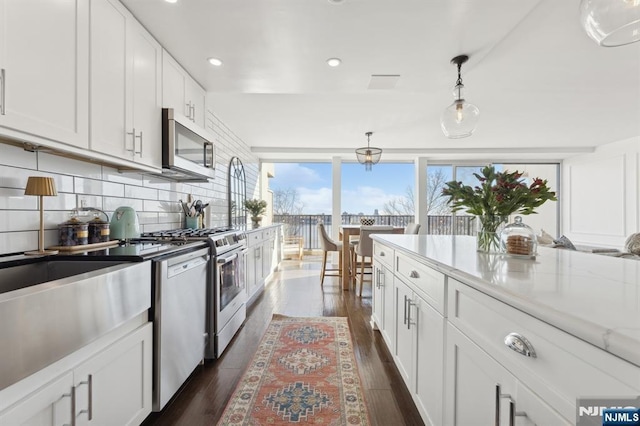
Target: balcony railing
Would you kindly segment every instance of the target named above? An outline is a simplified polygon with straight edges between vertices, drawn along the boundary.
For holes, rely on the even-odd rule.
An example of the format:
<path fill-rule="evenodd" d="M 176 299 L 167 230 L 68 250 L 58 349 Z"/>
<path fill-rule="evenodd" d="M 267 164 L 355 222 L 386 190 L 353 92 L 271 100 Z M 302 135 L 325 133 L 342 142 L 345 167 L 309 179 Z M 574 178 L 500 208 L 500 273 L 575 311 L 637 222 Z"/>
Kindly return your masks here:
<path fill-rule="evenodd" d="M 332 217 L 328 215 L 273 215 L 273 223 L 285 223 L 284 230 L 285 236 L 302 236 L 305 250 L 312 250 L 320 248 L 318 232 L 316 226 L 318 222 L 323 223 L 329 235 L 333 233 Z M 426 231 L 421 229 L 421 233 L 441 235 L 476 235 L 474 216 L 443 216 L 428 216 Z M 389 225 L 403 227 L 416 219 L 413 215 L 358 215 L 342 214 L 341 219 L 341 224 L 359 224 L 361 217 L 373 218 L 376 225 Z"/>

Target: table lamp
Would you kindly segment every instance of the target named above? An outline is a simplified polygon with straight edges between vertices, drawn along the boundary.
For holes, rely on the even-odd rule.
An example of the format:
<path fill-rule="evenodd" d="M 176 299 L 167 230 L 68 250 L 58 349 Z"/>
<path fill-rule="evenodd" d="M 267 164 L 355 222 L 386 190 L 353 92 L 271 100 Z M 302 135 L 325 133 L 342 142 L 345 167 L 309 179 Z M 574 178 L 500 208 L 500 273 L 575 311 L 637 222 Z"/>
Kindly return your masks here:
<path fill-rule="evenodd" d="M 39 201 L 40 223 L 39 234 L 38 251 L 33 251 L 25 252 L 24 255 L 48 255 L 57 254 L 58 250 L 44 250 L 44 227 L 43 204 L 43 196 L 57 196 L 57 193 L 54 179 L 50 177 L 36 176 L 30 176 L 28 179 L 24 194 L 27 195 L 35 195 L 39 196 Z"/>

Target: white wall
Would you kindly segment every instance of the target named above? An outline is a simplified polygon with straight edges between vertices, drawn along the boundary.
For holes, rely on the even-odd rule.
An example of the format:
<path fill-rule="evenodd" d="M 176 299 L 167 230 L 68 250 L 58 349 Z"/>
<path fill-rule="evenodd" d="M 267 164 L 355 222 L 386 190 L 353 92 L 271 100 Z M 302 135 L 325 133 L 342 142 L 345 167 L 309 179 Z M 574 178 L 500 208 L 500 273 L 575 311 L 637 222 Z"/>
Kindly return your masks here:
<path fill-rule="evenodd" d="M 178 200 L 186 201 L 189 194 L 205 203 L 210 203 L 209 213 L 205 221 L 210 226 L 226 226 L 228 222 L 228 201 L 227 192 L 228 166 L 231 158 L 236 155 L 243 161 L 247 180 L 247 193 L 252 194 L 258 188 L 258 160 L 250 151 L 247 145 L 229 130 L 210 110 L 207 115 L 206 127 L 216 135 L 216 176 L 213 183 L 181 183 L 136 173 L 121 173 L 114 168 L 45 153 L 28 152 L 19 147 L 0 143 L 0 254 L 14 253 L 37 249 L 39 221 L 37 197 L 23 195 L 27 180 L 30 175 L 44 175 L 54 177 L 59 196 L 44 198 L 45 219 L 45 246 L 58 245 L 57 225 L 69 219 L 69 213 L 77 204 L 79 196 L 87 200 L 87 205 L 104 210 L 110 216 L 118 206 L 132 206 L 138 213 L 143 232 L 184 227 L 184 218 Z"/>
<path fill-rule="evenodd" d="M 578 156 L 565 160 L 562 167 L 563 182 L 562 187 L 562 197 L 563 201 L 562 214 L 563 233 L 575 243 L 589 245 L 623 249 L 626 238 L 633 233 L 640 232 L 640 197 L 638 193 L 640 189 L 640 137 L 600 146 L 594 153 Z"/>

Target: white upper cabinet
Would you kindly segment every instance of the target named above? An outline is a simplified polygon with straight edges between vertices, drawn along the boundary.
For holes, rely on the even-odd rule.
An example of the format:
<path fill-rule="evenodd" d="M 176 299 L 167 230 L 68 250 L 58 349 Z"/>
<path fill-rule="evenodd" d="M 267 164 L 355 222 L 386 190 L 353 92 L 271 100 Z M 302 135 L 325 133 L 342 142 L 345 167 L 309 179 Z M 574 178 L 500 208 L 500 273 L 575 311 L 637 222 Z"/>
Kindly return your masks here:
<path fill-rule="evenodd" d="M 161 167 L 162 137 L 161 108 L 161 94 L 162 48 L 152 36 L 136 21 L 131 21 L 130 29 L 131 65 L 131 78 L 132 114 L 127 117 L 131 122 L 128 126 L 135 135 L 135 160 L 156 167 Z"/>
<path fill-rule="evenodd" d="M 166 50 L 163 50 L 163 107 L 172 108 L 204 128 L 205 124 L 205 104 L 206 92 L 170 55 Z"/>
<path fill-rule="evenodd" d="M 90 47 L 91 69 L 91 133 L 90 148 L 95 151 L 138 162 L 157 168 L 161 168 L 161 120 L 160 87 L 161 47 L 153 38 L 117 0 L 91 0 L 91 43 Z"/>
<path fill-rule="evenodd" d="M 83 148 L 88 147 L 88 49 L 88 2 L 81 0 L 52 1 L 44 0 L 0 0 L 0 134 L 37 142 L 39 138 L 61 142 Z"/>

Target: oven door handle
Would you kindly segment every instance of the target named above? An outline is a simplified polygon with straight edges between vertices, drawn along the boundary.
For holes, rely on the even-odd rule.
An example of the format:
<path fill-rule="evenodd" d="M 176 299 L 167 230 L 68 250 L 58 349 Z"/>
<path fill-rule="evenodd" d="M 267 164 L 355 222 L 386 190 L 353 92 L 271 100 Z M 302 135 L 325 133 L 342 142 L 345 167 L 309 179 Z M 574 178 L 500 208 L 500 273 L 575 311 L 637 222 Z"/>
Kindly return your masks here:
<path fill-rule="evenodd" d="M 217 264 L 225 264 L 230 262 L 238 258 L 238 254 L 236 252 L 235 254 L 225 257 L 219 257 L 217 260 Z"/>

